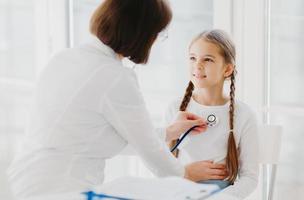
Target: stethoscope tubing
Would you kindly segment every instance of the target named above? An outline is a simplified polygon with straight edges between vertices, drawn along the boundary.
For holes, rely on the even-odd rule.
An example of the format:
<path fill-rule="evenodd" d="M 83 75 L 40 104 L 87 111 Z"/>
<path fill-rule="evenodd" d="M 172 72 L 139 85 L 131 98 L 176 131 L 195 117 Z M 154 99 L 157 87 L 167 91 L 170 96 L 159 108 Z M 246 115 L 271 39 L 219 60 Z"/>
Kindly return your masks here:
<path fill-rule="evenodd" d="M 174 152 L 177 148 L 179 145 L 184 139 L 194 128 L 198 127 L 199 126 L 194 126 L 192 127 L 185 132 L 181 138 L 177 140 L 177 142 L 171 150 L 171 152 Z"/>
<path fill-rule="evenodd" d="M 181 138 L 177 140 L 177 142 L 174 146 L 173 148 L 169 151 L 174 152 L 180 144 L 189 133 L 198 126 L 194 126 L 192 127 L 185 132 Z M 207 119 L 207 125 L 211 127 L 215 125 L 217 121 L 217 117 L 213 114 L 212 114 L 208 116 Z"/>

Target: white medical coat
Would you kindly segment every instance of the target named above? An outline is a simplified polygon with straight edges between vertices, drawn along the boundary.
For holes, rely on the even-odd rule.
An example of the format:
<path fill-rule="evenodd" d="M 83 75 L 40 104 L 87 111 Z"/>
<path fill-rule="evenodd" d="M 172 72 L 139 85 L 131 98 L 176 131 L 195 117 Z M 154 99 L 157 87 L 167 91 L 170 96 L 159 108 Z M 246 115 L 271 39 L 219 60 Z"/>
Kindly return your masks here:
<path fill-rule="evenodd" d="M 37 195 L 60 193 L 75 191 L 83 192 L 95 186 L 103 183 L 104 176 L 105 160 L 118 154 L 128 144 L 134 147 L 150 169 L 159 176 L 167 176 L 171 175 L 184 176 L 184 166 L 177 161 L 171 154 L 165 144 L 158 136 L 153 126 L 137 83 L 136 75 L 132 69 L 124 67 L 112 49 L 103 44 L 95 38 L 91 43 L 75 48 L 64 50 L 53 57 L 41 74 L 37 84 L 37 88 L 29 125 L 23 145 L 9 169 L 8 173 L 13 192 L 19 198 L 25 198 Z"/>

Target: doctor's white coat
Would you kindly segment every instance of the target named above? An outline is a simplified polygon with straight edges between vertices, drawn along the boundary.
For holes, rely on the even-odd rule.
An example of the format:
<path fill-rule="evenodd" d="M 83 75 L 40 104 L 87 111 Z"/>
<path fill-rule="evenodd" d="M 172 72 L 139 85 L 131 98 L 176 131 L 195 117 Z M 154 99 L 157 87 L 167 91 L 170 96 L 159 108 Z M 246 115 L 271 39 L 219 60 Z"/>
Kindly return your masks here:
<path fill-rule="evenodd" d="M 156 134 L 138 86 L 136 76 L 133 70 L 122 66 L 114 51 L 96 39 L 91 43 L 75 48 L 65 50 L 52 58 L 38 80 L 35 100 L 31 114 L 31 118 L 21 152 L 17 154 L 8 172 L 12 189 L 17 198 L 24 198 L 61 193 L 67 193 L 74 191 L 83 192 L 103 183 L 104 176 L 105 160 L 118 154 L 128 143 L 134 147 L 150 169 L 159 176 L 167 176 L 172 175 L 183 176 L 184 168 L 171 154 L 163 141 Z"/>

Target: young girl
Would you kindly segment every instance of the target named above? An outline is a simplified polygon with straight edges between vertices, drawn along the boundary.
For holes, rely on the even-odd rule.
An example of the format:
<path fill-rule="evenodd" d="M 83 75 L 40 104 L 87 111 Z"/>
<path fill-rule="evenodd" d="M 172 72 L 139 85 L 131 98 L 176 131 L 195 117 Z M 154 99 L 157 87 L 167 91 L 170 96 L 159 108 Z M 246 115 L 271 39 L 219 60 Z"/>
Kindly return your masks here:
<path fill-rule="evenodd" d="M 190 162 L 206 160 L 206 180 L 201 181 L 204 183 L 214 183 L 223 188 L 225 193 L 242 199 L 249 195 L 255 188 L 257 184 L 258 172 L 257 125 L 255 115 L 248 106 L 241 102 L 235 100 L 235 77 L 236 73 L 235 64 L 235 48 L 233 43 L 226 33 L 220 30 L 210 30 L 199 34 L 191 43 L 189 47 L 189 63 L 190 81 L 183 98 L 179 99 L 171 104 L 165 116 L 166 123 L 170 123 L 178 111 L 188 111 L 207 118 L 211 121 L 205 129 L 197 128 L 181 142 L 177 149 L 172 153 L 185 164 Z M 166 135 L 166 139 L 171 149 L 180 137 L 182 133 L 178 135 Z M 216 169 L 212 163 L 222 163 L 227 171 L 220 176 L 212 175 L 221 168 Z M 223 91 L 224 83 L 228 78 L 230 81 L 230 93 L 229 97 L 225 96 Z M 200 134 L 196 133 L 204 132 Z"/>

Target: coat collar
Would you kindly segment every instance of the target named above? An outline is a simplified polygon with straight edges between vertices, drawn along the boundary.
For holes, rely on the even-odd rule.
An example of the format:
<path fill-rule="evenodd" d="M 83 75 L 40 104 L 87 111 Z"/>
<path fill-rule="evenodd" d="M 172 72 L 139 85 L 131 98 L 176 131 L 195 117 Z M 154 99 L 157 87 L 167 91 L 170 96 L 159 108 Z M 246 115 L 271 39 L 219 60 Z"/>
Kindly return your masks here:
<path fill-rule="evenodd" d="M 92 36 L 90 39 L 90 44 L 94 46 L 96 48 L 104 53 L 105 55 L 113 58 L 120 61 L 120 60 L 117 55 L 113 49 L 106 45 L 95 36 Z"/>

